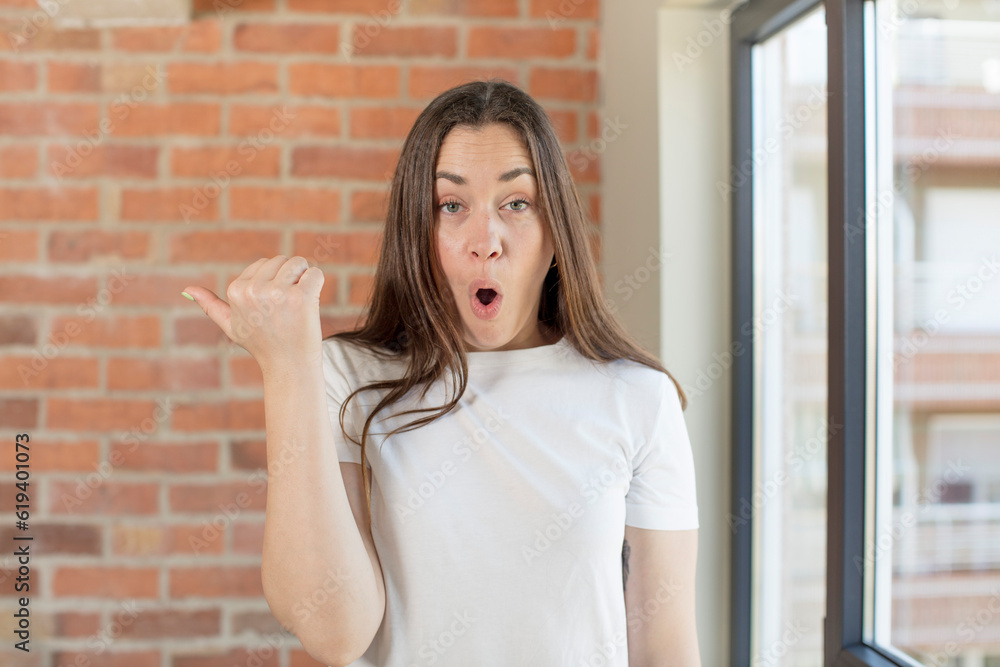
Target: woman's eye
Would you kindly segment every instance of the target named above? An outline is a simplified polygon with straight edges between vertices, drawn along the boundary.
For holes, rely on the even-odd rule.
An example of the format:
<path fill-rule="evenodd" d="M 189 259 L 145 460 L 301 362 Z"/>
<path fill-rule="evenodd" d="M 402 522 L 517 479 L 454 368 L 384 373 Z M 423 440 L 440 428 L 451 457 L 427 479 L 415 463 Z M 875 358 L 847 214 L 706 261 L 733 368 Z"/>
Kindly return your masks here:
<path fill-rule="evenodd" d="M 453 214 L 458 213 L 461 206 L 459 202 L 451 200 L 443 203 L 439 207 L 445 210 L 445 212 Z M 518 199 L 509 203 L 508 206 L 512 207 L 511 210 L 518 212 L 525 211 L 530 205 L 529 201 L 522 199 Z M 447 208 L 449 207 L 457 207 L 455 208 Z"/>

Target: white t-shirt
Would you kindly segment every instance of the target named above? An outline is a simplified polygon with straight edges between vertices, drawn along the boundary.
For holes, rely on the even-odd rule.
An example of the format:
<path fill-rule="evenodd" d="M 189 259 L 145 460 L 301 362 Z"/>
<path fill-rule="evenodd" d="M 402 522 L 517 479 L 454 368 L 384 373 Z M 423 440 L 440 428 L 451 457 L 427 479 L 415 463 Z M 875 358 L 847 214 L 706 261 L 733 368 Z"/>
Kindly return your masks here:
<path fill-rule="evenodd" d="M 395 416 L 413 407 L 438 407 L 454 392 L 450 371 L 420 398 L 420 386 L 374 419 L 365 453 L 372 475 L 373 538 L 384 574 L 387 602 L 384 620 L 358 667 L 407 667 L 418 665 L 504 666 L 537 665 L 627 667 L 627 629 L 621 559 L 625 524 L 645 529 L 681 530 L 698 528 L 692 452 L 675 384 L 667 375 L 627 359 L 602 365 L 584 358 L 565 337 L 554 344 L 517 350 L 470 352 L 467 390 L 451 413 L 416 429 L 384 438 L 391 429 L 434 412 Z M 406 362 L 381 359 L 363 347 L 337 339 L 324 340 L 324 365 L 330 414 L 340 461 L 361 463 L 360 447 L 344 439 L 337 414 L 351 390 L 375 380 L 401 378 Z M 352 398 L 345 416 L 346 429 L 359 441 L 364 419 L 387 390 L 367 390 Z"/>

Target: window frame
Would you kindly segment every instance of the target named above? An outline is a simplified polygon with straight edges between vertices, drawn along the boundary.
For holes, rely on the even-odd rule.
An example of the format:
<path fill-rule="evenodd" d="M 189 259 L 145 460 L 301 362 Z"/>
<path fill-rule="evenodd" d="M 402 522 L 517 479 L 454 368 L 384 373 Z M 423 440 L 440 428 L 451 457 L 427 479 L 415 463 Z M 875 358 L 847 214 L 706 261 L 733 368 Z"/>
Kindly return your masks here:
<path fill-rule="evenodd" d="M 827 482 L 826 615 L 824 619 L 824 667 L 919 667 L 918 663 L 900 652 L 864 642 L 865 575 L 854 566 L 855 559 L 864 560 L 866 522 L 866 412 L 871 393 L 866 319 L 869 276 L 866 261 L 867 228 L 864 224 L 866 207 L 866 125 L 865 4 L 866 0 L 751 0 L 734 12 L 730 28 L 731 152 L 732 174 L 742 155 L 752 154 L 752 48 L 822 4 L 826 10 L 828 55 L 827 110 L 828 156 L 828 423 L 843 426 L 831 431 L 828 443 Z M 746 183 L 732 191 L 732 341 L 753 351 L 752 335 L 741 331 L 740 323 L 753 320 L 753 170 Z M 731 453 L 732 471 L 731 513 L 740 516 L 741 502 L 753 499 L 753 356 L 740 355 L 733 364 Z M 731 546 L 731 635 L 730 662 L 734 667 L 752 664 L 751 645 L 753 522 L 752 515 L 734 529 Z"/>

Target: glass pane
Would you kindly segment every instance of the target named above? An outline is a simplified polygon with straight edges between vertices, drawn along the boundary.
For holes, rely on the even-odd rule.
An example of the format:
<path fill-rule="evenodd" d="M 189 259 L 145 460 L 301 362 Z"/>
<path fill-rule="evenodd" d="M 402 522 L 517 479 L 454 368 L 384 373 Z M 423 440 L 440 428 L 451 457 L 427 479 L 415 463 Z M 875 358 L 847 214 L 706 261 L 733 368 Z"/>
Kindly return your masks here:
<path fill-rule="evenodd" d="M 876 0 L 873 24 L 875 109 L 869 130 L 875 145 L 869 166 L 877 180 L 867 218 L 878 247 L 869 260 L 877 264 L 877 463 L 875 467 L 875 524 L 867 542 L 866 575 L 874 584 L 874 618 L 869 620 L 875 642 L 912 656 L 922 664 L 984 667 L 1000 660 L 1000 13 L 997 2 Z"/>
<path fill-rule="evenodd" d="M 828 438 L 826 394 L 827 312 L 827 233 L 826 32 L 824 12 L 821 7 L 753 49 L 753 152 L 737 165 L 736 180 L 753 171 L 754 284 L 754 322 L 742 325 L 754 338 L 755 382 L 754 495 L 744 506 L 744 515 L 753 515 L 754 569 L 751 653 L 754 665 L 822 666 L 822 621 L 825 611 L 826 447 Z"/>

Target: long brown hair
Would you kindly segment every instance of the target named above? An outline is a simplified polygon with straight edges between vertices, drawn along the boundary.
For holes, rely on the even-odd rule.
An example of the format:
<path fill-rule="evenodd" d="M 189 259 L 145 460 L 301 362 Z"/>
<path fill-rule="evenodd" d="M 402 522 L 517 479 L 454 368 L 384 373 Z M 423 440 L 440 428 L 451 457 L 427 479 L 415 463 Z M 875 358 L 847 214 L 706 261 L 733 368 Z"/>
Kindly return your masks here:
<path fill-rule="evenodd" d="M 397 428 L 385 435 L 409 431 L 444 416 L 455 407 L 466 389 L 468 369 L 458 311 L 436 256 L 433 190 L 439 149 L 447 134 L 457 126 L 478 129 L 494 123 L 505 123 L 515 130 L 530 152 L 539 188 L 539 206 L 552 234 L 556 263 L 544 278 L 538 316 L 542 330 L 554 336 L 562 335 L 585 357 L 599 362 L 628 359 L 666 373 L 676 385 L 683 410 L 688 404 L 681 386 L 656 358 L 645 352 L 616 319 L 602 295 L 598 271 L 589 247 L 584 211 L 551 121 L 540 105 L 520 88 L 500 78 L 464 83 L 440 94 L 420 113 L 405 140 L 394 174 L 372 296 L 360 328 L 327 336 L 360 344 L 381 356 L 407 361 L 408 372 L 399 379 L 380 381 L 353 390 L 340 408 L 340 425 L 345 437 L 360 446 L 369 527 L 371 523 L 371 481 L 367 471 L 365 446 L 374 416 L 421 384 L 424 391 L 449 368 L 459 387 L 453 399 L 438 408 L 411 409 L 400 414 L 438 410 Z M 360 443 L 343 429 L 347 403 L 357 394 L 368 389 L 390 389 L 366 419 Z"/>

